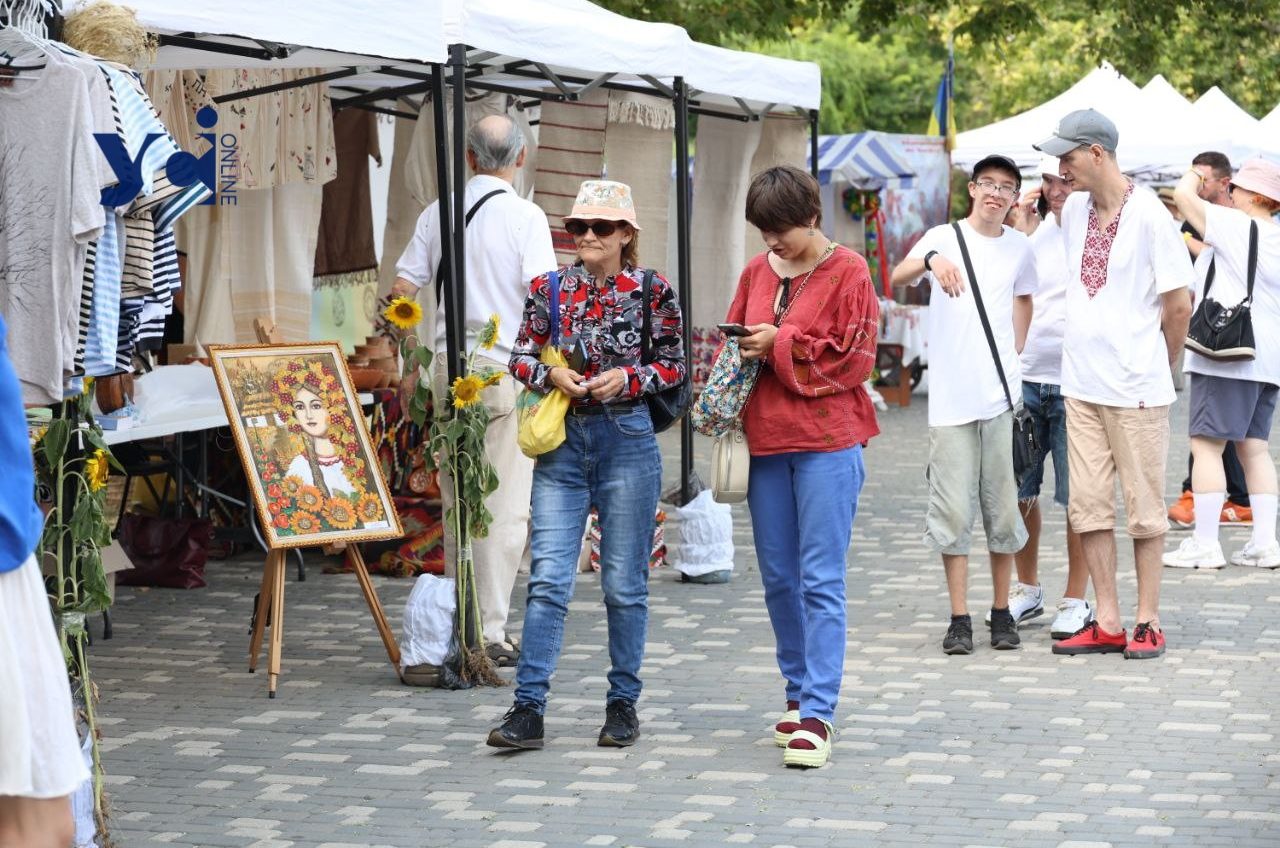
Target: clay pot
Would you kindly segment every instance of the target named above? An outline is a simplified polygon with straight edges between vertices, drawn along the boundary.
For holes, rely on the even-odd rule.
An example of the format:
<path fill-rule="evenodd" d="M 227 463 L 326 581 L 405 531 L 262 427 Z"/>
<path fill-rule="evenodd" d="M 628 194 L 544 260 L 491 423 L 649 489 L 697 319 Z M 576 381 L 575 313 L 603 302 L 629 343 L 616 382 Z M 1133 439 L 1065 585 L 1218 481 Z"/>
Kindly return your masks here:
<path fill-rule="evenodd" d="M 355 387 L 359 391 L 367 391 L 378 387 L 384 377 L 384 372 L 370 368 L 355 368 L 350 370 L 351 377 Z"/>
<path fill-rule="evenodd" d="M 369 368 L 369 359 L 366 357 L 350 356 L 347 361 L 349 368 Z"/>
<path fill-rule="evenodd" d="M 388 356 L 386 357 L 369 359 L 369 367 L 390 373 L 396 373 L 399 369 L 397 361 L 395 357 Z"/>

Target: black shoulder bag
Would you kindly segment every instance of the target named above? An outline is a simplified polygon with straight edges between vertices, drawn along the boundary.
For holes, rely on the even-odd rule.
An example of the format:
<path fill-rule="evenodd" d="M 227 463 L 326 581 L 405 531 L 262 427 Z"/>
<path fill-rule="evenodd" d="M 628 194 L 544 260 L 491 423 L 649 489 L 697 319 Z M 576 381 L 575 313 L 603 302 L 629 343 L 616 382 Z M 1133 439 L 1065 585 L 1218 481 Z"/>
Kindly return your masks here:
<path fill-rule="evenodd" d="M 1012 433 L 1012 444 L 1013 466 L 1015 477 L 1020 484 L 1025 474 L 1037 464 L 1042 448 L 1037 437 L 1032 417 L 1022 404 L 1015 405 L 1010 392 L 999 353 L 984 306 L 969 253 L 959 223 L 953 223 L 968 278 L 972 288 L 976 305 L 997 372 L 1010 408 L 1013 412 Z"/>
<path fill-rule="evenodd" d="M 692 398 L 691 383 L 687 369 L 681 382 L 676 385 L 645 396 L 655 432 L 663 432 L 688 412 Z M 651 333 L 651 289 L 654 270 L 645 270 L 642 281 L 642 314 L 641 365 L 649 365 L 653 360 Z"/>
<path fill-rule="evenodd" d="M 464 229 L 471 221 L 479 210 L 487 201 L 496 196 L 507 193 L 506 189 L 496 189 L 480 197 L 465 215 L 463 225 Z M 440 272 L 443 259 L 443 255 L 440 263 L 438 262 L 435 275 L 436 283 L 436 291 L 437 303 L 441 302 L 442 295 L 443 279 Z M 441 203 L 445 200 L 441 198 Z"/>
<path fill-rule="evenodd" d="M 1186 343 L 1187 347 L 1208 358 L 1224 362 L 1253 360 L 1256 355 L 1255 342 L 1251 319 L 1251 304 L 1257 268 L 1258 240 L 1258 224 L 1251 220 L 1247 266 L 1247 292 L 1244 300 L 1232 307 L 1226 307 L 1208 297 L 1216 273 L 1215 258 L 1210 262 L 1203 294 L 1190 323 Z"/>

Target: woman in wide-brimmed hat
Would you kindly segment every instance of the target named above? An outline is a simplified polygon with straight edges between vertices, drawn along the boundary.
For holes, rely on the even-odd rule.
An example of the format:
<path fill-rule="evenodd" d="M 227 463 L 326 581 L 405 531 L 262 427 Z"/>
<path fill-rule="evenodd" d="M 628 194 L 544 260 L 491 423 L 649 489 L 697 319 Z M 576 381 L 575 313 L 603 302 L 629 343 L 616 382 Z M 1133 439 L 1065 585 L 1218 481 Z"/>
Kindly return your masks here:
<path fill-rule="evenodd" d="M 1191 169 L 1173 192 L 1176 205 L 1189 224 L 1204 235 L 1206 246 L 1197 259 L 1197 304 L 1232 308 L 1251 299 L 1251 321 L 1256 351 L 1252 358 L 1229 362 L 1201 354 L 1189 339 L 1184 368 L 1190 376 L 1189 431 L 1193 458 L 1192 487 L 1196 522 L 1193 535 L 1163 557 L 1165 566 L 1189 568 L 1220 568 L 1227 564 L 1217 536 L 1226 487 L 1222 455 L 1225 442 L 1234 442 L 1246 479 L 1253 516 L 1252 539 L 1230 558 L 1237 565 L 1266 568 L 1280 568 L 1280 546 L 1276 539 L 1277 474 L 1267 445 L 1280 385 L 1280 227 L 1273 218 L 1280 209 L 1280 165 L 1260 157 L 1249 160 L 1229 182 L 1233 209 L 1209 203 L 1197 195 L 1204 176 Z M 1251 230 L 1256 227 L 1256 270 L 1251 297 L 1246 289 L 1251 260 Z"/>
<path fill-rule="evenodd" d="M 680 384 L 686 377 L 681 308 L 667 279 L 638 265 L 637 240 L 639 229 L 629 186 L 611 181 L 584 181 L 564 225 L 576 245 L 579 261 L 556 271 L 560 345 L 571 367 L 549 367 L 540 361 L 541 349 L 551 342 L 551 274 L 533 280 L 509 368 L 516 379 L 536 392 L 559 388 L 571 398 L 564 443 L 536 460 L 532 495 L 532 562 L 513 708 L 487 738 L 490 746 L 505 748 L 542 748 L 543 720 L 550 680 L 560 654 L 564 621 L 571 598 L 585 523 L 592 505 L 598 510 L 601 532 L 601 582 L 607 611 L 610 670 L 604 723 L 597 744 L 608 747 L 632 745 L 640 736 L 635 704 L 641 693 L 640 669 L 647 629 L 647 578 L 661 475 L 661 460 L 645 396 Z M 644 310 L 650 310 L 650 363 L 641 363 Z M 642 296 L 646 276 L 651 277 L 648 303 Z"/>

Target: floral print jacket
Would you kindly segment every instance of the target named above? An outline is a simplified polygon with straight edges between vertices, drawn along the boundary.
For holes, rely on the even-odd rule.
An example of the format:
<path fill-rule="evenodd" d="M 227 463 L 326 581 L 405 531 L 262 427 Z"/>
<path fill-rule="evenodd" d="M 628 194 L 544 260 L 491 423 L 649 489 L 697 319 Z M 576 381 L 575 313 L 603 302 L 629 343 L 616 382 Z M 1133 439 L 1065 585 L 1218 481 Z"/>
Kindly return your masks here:
<path fill-rule="evenodd" d="M 686 375 L 682 314 L 674 290 L 665 278 L 655 273 L 650 286 L 651 362 L 641 366 L 642 282 L 645 269 L 628 266 L 600 283 L 579 264 L 559 268 L 560 334 L 559 345 L 569 362 L 580 338 L 584 340 L 587 360 L 580 373 L 588 379 L 617 367 L 623 369 L 627 380 L 619 398 L 635 399 L 679 384 Z M 540 361 L 541 349 L 550 342 L 549 276 L 545 274 L 533 279 L 509 366 L 512 375 L 523 384 L 538 391 L 550 390 L 549 368 Z M 594 402 L 589 398 L 575 399 L 574 404 Z"/>

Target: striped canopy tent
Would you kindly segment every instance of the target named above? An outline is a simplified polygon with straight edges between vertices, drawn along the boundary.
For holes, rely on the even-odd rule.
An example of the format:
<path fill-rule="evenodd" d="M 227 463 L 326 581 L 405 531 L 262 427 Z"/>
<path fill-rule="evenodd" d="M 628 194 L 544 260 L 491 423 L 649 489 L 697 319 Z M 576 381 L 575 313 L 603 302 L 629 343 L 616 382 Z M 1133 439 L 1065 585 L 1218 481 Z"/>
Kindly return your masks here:
<path fill-rule="evenodd" d="M 912 188 L 917 177 L 898 144 L 890 134 L 874 131 L 853 134 L 820 136 L 818 143 L 818 178 L 821 185 L 845 183 L 862 190 L 874 190 L 884 188 Z"/>

